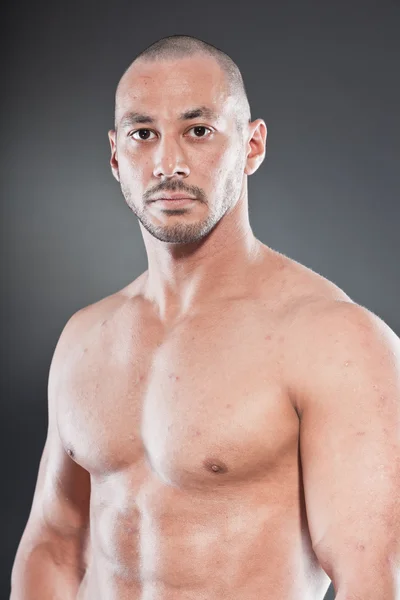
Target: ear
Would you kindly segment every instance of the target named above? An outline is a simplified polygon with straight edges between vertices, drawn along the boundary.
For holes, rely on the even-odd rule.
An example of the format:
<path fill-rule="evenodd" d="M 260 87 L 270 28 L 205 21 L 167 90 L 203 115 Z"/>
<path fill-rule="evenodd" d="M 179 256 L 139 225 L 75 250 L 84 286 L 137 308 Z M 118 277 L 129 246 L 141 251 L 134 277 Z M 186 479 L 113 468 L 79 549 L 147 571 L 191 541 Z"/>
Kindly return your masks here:
<path fill-rule="evenodd" d="M 249 137 L 247 145 L 247 155 L 245 168 L 244 172 L 248 175 L 252 175 L 259 167 L 265 158 L 266 148 L 267 128 L 265 122 L 261 119 L 257 119 L 249 125 Z"/>
<path fill-rule="evenodd" d="M 115 130 L 109 130 L 108 135 L 110 143 L 111 149 L 111 155 L 110 162 L 112 173 L 116 180 L 119 182 L 119 172 L 117 155 L 116 146 L 116 134 Z"/>

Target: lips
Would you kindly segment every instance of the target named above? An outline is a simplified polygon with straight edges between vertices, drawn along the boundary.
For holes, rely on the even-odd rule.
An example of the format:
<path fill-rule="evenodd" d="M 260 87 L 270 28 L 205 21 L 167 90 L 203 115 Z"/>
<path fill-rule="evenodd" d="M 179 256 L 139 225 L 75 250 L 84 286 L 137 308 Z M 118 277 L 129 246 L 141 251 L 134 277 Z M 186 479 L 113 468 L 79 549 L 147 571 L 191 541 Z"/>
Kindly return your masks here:
<path fill-rule="evenodd" d="M 185 200 L 189 199 L 190 200 L 194 200 L 195 198 L 189 196 L 184 194 L 167 194 L 165 195 L 161 195 L 156 197 L 152 199 L 152 201 L 163 200 L 171 201 L 176 200 Z"/>

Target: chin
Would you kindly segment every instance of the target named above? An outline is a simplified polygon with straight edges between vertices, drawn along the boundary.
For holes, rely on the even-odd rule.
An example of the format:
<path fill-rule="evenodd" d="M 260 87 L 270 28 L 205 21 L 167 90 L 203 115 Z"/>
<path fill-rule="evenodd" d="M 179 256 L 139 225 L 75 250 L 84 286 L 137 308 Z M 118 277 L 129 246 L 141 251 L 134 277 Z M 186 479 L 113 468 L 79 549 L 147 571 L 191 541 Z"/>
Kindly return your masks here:
<path fill-rule="evenodd" d="M 179 223 L 172 226 L 167 226 L 153 225 L 148 223 L 143 225 L 152 236 L 161 241 L 169 243 L 182 244 L 188 244 L 197 242 L 206 237 L 212 228 L 207 220 L 206 222 L 187 224 L 183 224 Z"/>

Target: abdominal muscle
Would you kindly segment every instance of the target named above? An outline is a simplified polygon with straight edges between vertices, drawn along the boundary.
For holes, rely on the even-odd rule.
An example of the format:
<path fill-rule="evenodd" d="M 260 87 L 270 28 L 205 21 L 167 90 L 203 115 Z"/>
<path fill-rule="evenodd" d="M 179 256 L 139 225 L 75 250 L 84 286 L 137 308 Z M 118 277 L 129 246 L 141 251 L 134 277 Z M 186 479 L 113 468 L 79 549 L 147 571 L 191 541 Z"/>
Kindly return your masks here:
<path fill-rule="evenodd" d="M 153 478 L 141 485 L 134 502 L 124 490 L 133 490 L 131 486 L 126 487 L 126 476 L 113 476 L 92 489 L 91 554 L 87 571 L 76 600 L 220 600 L 259 600 L 273 597 L 282 600 L 322 600 L 330 581 L 318 564 L 310 546 L 307 531 L 302 528 L 303 519 L 296 490 L 281 488 L 279 497 L 273 489 L 266 493 L 266 482 L 260 481 L 205 491 L 198 489 L 184 490 L 168 486 Z"/>

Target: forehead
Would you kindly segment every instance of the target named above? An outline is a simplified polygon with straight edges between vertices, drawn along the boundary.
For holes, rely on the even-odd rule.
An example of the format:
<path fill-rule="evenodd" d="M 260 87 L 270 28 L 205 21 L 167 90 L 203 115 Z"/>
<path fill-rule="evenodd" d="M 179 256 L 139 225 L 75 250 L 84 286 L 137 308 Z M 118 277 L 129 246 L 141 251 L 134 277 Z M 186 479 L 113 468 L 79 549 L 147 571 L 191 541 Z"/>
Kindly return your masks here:
<path fill-rule="evenodd" d="M 219 114 L 227 116 L 233 103 L 227 83 L 226 76 L 216 60 L 211 57 L 195 55 L 187 58 L 155 60 L 150 62 L 139 61 L 131 66 L 121 79 L 116 93 L 116 118 L 117 122 L 128 111 L 144 111 L 162 117 L 172 118 L 176 114 L 181 113 L 189 106 L 208 106 Z"/>

